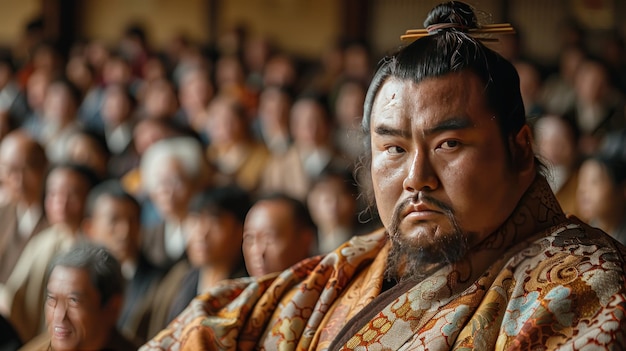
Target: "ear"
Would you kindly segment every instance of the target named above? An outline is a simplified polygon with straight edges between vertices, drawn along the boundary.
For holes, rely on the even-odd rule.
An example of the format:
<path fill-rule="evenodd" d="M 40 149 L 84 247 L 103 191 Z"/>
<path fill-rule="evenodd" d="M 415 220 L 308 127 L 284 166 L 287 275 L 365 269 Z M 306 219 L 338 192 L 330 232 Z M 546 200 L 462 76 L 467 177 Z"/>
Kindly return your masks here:
<path fill-rule="evenodd" d="M 534 176 L 536 169 L 533 147 L 533 139 L 532 132 L 529 126 L 526 123 L 520 130 L 512 141 L 510 146 L 513 158 L 512 161 L 520 176 Z"/>

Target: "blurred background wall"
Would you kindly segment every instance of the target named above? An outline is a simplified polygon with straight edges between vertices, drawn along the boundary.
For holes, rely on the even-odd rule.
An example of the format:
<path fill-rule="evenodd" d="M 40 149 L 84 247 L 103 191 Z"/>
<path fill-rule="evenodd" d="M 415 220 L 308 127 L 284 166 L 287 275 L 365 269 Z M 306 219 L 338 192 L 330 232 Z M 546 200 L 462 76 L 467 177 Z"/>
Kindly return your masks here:
<path fill-rule="evenodd" d="M 119 39 L 125 27 L 131 23 L 141 24 L 147 31 L 150 44 L 157 49 L 162 48 L 176 36 L 182 34 L 197 42 L 214 42 L 224 33 L 236 27 L 245 28 L 250 34 L 267 36 L 284 49 L 302 57 L 317 58 L 338 39 L 363 39 L 369 42 L 376 57 L 400 45 L 399 36 L 408 28 L 421 28 L 426 14 L 438 0 L 165 0 L 0 0 L 0 45 L 17 49 L 24 39 L 26 23 L 39 16 L 44 19 L 46 36 L 67 43 L 80 39 L 98 39 L 112 43 Z M 626 34 L 626 0 L 468 0 L 478 9 L 483 11 L 484 22 L 512 22 L 521 34 L 523 52 L 537 62 L 546 65 L 554 64 L 558 56 L 561 26 L 566 19 L 574 18 L 590 34 L 587 38 L 593 48 L 594 36 L 613 30 Z"/>

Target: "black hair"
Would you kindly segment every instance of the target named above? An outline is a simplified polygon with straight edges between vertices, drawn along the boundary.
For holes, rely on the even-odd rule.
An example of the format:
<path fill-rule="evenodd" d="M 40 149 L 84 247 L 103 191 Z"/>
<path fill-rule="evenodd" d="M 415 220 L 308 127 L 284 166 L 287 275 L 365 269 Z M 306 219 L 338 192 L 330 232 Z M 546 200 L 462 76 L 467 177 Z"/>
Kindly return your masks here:
<path fill-rule="evenodd" d="M 451 23 L 460 26 L 441 29 L 408 45 L 392 56 L 382 60 L 369 88 L 365 102 L 363 124 L 364 131 L 369 135 L 371 114 L 374 100 L 381 86 L 391 77 L 412 81 L 418 83 L 428 78 L 439 77 L 455 72 L 470 71 L 478 76 L 483 83 L 488 105 L 497 117 L 505 147 L 510 154 L 508 139 L 516 134 L 526 123 L 524 108 L 519 85 L 519 77 L 513 65 L 497 53 L 483 45 L 480 41 L 467 34 L 467 29 L 479 27 L 476 17 L 470 5 L 457 1 L 451 1 L 436 6 L 429 14 L 424 24 L 425 27 L 437 24 Z M 367 147 L 369 151 L 369 141 Z"/>
<path fill-rule="evenodd" d="M 87 199 L 87 203 L 85 207 L 85 216 L 90 218 L 93 214 L 98 201 L 103 196 L 108 196 L 118 200 L 127 201 L 137 208 L 139 214 L 141 210 L 141 206 L 137 199 L 125 190 L 120 181 L 112 179 L 103 182 L 97 185 L 90 191 Z"/>
<path fill-rule="evenodd" d="M 301 201 L 283 193 L 276 192 L 259 197 L 255 203 L 265 202 L 263 201 L 272 202 L 282 202 L 287 204 L 291 209 L 294 221 L 295 227 L 301 229 L 310 228 L 317 237 L 317 227 L 311 216 L 307 206 Z"/>
<path fill-rule="evenodd" d="M 50 275 L 55 267 L 59 266 L 86 270 L 90 278 L 92 285 L 98 290 L 101 300 L 101 306 L 105 306 L 112 297 L 122 295 L 125 287 L 125 280 L 122 274 L 120 264 L 111 253 L 102 247 L 87 242 L 83 242 L 73 248 L 68 252 L 55 257 L 48 266 L 46 282 L 49 280 Z"/>
<path fill-rule="evenodd" d="M 58 169 L 66 169 L 70 171 L 74 172 L 80 176 L 85 182 L 87 186 L 89 191 L 96 185 L 100 182 L 100 180 L 96 173 L 90 168 L 86 166 L 80 164 L 72 163 L 60 163 L 52 166 L 48 171 L 46 178 L 53 172 Z"/>
<path fill-rule="evenodd" d="M 219 216 L 225 213 L 231 213 L 240 224 L 244 223 L 246 215 L 251 206 L 251 202 L 249 194 L 238 186 L 230 185 L 221 187 L 213 188 L 204 191 L 196 195 L 192 200 L 189 206 L 189 212 L 199 214 L 206 213 L 212 215 Z"/>

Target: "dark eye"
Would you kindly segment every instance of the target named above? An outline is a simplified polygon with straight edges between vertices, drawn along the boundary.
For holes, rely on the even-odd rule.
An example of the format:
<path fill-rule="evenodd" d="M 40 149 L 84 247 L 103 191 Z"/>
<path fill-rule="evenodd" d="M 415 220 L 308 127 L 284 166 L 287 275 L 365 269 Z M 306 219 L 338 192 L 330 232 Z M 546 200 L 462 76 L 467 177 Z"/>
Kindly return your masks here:
<path fill-rule="evenodd" d="M 396 146 L 391 146 L 386 148 L 386 152 L 390 154 L 399 154 L 404 153 L 405 150 L 403 148 Z"/>
<path fill-rule="evenodd" d="M 448 141 L 444 141 L 440 146 L 440 148 L 447 150 L 453 149 L 458 147 L 461 144 L 456 140 L 446 140 Z"/>

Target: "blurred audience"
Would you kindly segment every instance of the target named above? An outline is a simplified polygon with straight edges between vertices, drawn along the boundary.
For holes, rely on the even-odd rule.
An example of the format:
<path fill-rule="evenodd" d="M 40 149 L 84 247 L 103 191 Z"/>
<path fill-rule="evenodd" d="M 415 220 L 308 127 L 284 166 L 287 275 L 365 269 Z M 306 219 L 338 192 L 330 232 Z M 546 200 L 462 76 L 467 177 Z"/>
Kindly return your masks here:
<path fill-rule="evenodd" d="M 203 171 L 202 163 L 203 153 L 199 142 L 191 138 L 173 138 L 159 141 L 150 147 L 142 157 L 141 164 L 142 184 L 151 202 L 156 210 L 158 217 L 154 223 L 147 223 L 143 235 L 143 250 L 149 260 L 157 266 L 166 269 L 171 267 L 183 257 L 186 245 L 186 240 L 182 226 L 188 212 L 189 203 L 192 197 L 200 188 Z"/>
<path fill-rule="evenodd" d="M 0 283 L 5 283 L 28 242 L 40 232 L 48 227 L 48 222 L 45 215 L 43 206 L 44 180 L 47 170 L 48 163 L 44 150 L 37 142 L 22 131 L 15 131 L 4 138 L 0 144 L 0 178 L 3 203 L 0 207 L 0 222 L 2 226 L 0 233 Z"/>
<path fill-rule="evenodd" d="M 206 124 L 206 132 L 211 141 L 206 153 L 209 162 L 216 167 L 215 182 L 220 185 L 235 184 L 251 193 L 257 190 L 270 155 L 264 144 L 258 142 L 252 138 L 244 106 L 232 97 L 226 96 L 217 96 L 210 104 L 208 110 L 208 120 Z"/>
<path fill-rule="evenodd" d="M 536 153 L 545 164 L 548 170 L 548 175 L 547 179 L 563 210 L 567 214 L 578 215 L 576 195 L 578 183 L 578 170 L 580 163 L 580 155 L 577 148 L 577 139 L 575 130 L 568 121 L 558 116 L 552 115 L 546 115 L 537 120 L 534 126 Z"/>
<path fill-rule="evenodd" d="M 117 323 L 118 328 L 128 339 L 143 343 L 148 339 L 148 332 L 145 320 L 149 314 L 156 287 L 165 272 L 152 265 L 141 251 L 141 229 L 140 220 L 141 208 L 139 202 L 124 190 L 120 183 L 114 180 L 110 180 L 96 186 L 90 193 L 88 198 L 85 217 L 82 227 L 87 239 L 106 248 L 120 263 L 126 287 L 124 295 L 124 301 Z"/>
<path fill-rule="evenodd" d="M 611 158 L 601 154 L 597 154 L 587 159 L 581 166 L 577 193 L 580 215 L 584 220 L 608 233 L 621 243 L 626 245 L 626 160 L 615 158 Z"/>
<path fill-rule="evenodd" d="M 191 204 L 188 217 L 185 221 L 185 233 L 187 238 L 185 259 L 179 262 L 169 271 L 156 291 L 157 300 L 151 314 L 149 334 L 154 335 L 162 329 L 184 309 L 194 297 L 223 280 L 247 276 L 242 251 L 242 238 L 244 218 L 250 206 L 249 195 L 243 190 L 235 186 L 228 186 L 215 188 L 198 194 Z"/>
<path fill-rule="evenodd" d="M 55 166 L 46 177 L 44 208 L 50 227 L 35 236 L 25 247 L 11 274 L 4 285 L 0 285 L 0 313 L 7 316 L 25 342 L 36 336 L 42 329 L 43 323 L 42 308 L 45 289 L 45 276 L 47 266 L 55 255 L 68 251 L 72 246 L 83 239 L 81 227 L 87 195 L 97 180 L 95 176 L 88 168 L 68 164 Z"/>

